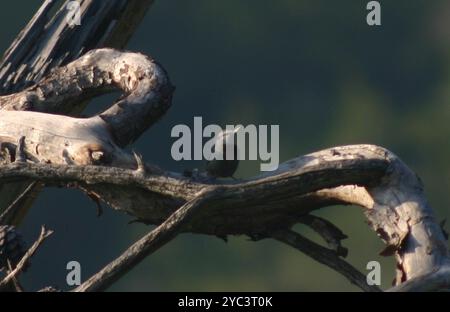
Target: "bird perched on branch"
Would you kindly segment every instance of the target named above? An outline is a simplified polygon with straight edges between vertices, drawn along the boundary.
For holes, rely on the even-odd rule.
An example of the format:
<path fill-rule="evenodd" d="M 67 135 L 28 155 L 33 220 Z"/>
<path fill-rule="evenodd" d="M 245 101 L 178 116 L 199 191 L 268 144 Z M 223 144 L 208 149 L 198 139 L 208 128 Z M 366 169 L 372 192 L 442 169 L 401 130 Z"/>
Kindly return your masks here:
<path fill-rule="evenodd" d="M 221 159 L 217 159 L 213 160 L 207 162 L 206 171 L 210 177 L 233 177 L 233 175 L 236 171 L 238 167 L 239 163 L 238 157 L 238 148 L 236 142 L 235 135 L 242 127 L 238 126 L 232 130 L 226 130 L 219 133 L 214 144 L 214 151 L 216 154 L 221 156 Z M 233 149 L 233 159 L 227 159 L 227 150 L 231 150 L 229 149 Z"/>

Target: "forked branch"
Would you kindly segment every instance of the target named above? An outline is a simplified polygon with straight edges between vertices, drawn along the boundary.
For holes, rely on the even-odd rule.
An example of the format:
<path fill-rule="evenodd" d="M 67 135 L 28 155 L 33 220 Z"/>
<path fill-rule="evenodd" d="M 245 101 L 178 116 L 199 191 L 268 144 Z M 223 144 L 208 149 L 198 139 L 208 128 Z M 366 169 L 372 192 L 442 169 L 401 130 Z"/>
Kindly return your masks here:
<path fill-rule="evenodd" d="M 309 246 L 289 229 L 314 210 L 337 204 L 351 204 L 362 206 L 371 226 L 387 245 L 383 255 L 394 255 L 397 262 L 397 285 L 423 277 L 437 279 L 436 287 L 445 286 L 450 261 L 445 238 L 423 193 L 423 188 L 417 176 L 391 152 L 373 145 L 358 145 L 337 147 L 298 157 L 284 163 L 276 171 L 259 175 L 251 179 L 232 182 L 191 178 L 176 173 L 164 171 L 124 151 L 121 147 L 133 141 L 153 123 L 161 117 L 170 105 L 172 88 L 164 70 L 149 58 L 139 54 L 104 49 L 91 52 L 70 64 L 56 70 L 41 82 L 22 92 L 0 98 L 0 136 L 5 155 L 15 155 L 0 168 L 0 184 L 32 180 L 49 185 L 76 185 L 101 199 L 115 209 L 128 213 L 140 221 L 159 226 L 77 290 L 93 290 L 104 289 L 148 255 L 182 232 L 202 233 L 223 238 L 229 235 L 247 235 L 253 238 L 270 236 L 305 252 L 340 272 L 363 289 L 373 291 L 363 284 L 362 277 L 337 257 L 344 255 L 343 248 L 339 249 L 342 234 L 330 237 L 339 232 L 326 222 L 315 228 L 337 251 L 332 253 L 318 251 L 320 246 Z M 106 91 L 114 87 L 123 90 L 125 95 L 109 109 L 97 116 L 83 119 L 30 112 L 12 112 L 4 111 L 27 103 L 42 110 L 48 105 L 65 106 L 65 100 L 77 98 L 83 101 L 99 91 Z M 16 161 L 15 150 L 24 150 L 27 161 Z M 70 126 L 65 132 L 57 127 L 58 122 Z"/>
<path fill-rule="evenodd" d="M 177 206 L 195 201 L 199 192 L 220 186 L 220 192 L 213 192 L 198 203 L 200 207 L 194 216 L 175 232 L 193 232 L 219 236 L 234 235 L 264 236 L 268 233 L 282 233 L 309 213 L 317 209 L 334 204 L 356 204 L 363 207 L 370 223 L 387 245 L 385 253 L 395 255 L 399 269 L 398 284 L 415 277 L 432 272 L 447 265 L 448 257 L 445 240 L 423 195 L 420 183 L 415 175 L 394 155 L 378 146 L 359 145 L 334 148 L 296 158 L 281 165 L 276 172 L 259 176 L 252 179 L 231 184 L 217 181 L 208 183 L 195 181 L 170 172 L 139 172 L 135 170 L 97 166 L 67 166 L 46 164 L 14 163 L 0 168 L 0 181 L 16 181 L 22 179 L 33 179 L 49 184 L 77 183 L 99 195 L 116 209 L 124 211 L 145 222 L 155 224 L 170 222 L 172 213 L 178 213 Z M 147 203 L 139 207 L 122 205 L 122 196 L 108 197 L 119 192 L 122 187 L 135 196 L 135 203 Z M 348 270 L 343 273 L 349 275 L 354 273 Z M 353 275 L 352 279 L 361 285 Z M 282 239 L 286 243 L 294 241 Z"/>

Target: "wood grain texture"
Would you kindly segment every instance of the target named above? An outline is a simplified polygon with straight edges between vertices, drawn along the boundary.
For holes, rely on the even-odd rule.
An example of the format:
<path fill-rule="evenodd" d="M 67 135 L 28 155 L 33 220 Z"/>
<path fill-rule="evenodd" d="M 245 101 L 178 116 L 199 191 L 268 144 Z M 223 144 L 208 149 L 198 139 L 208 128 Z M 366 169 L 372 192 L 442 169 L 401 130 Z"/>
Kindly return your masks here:
<path fill-rule="evenodd" d="M 38 82 L 56 68 L 71 62 L 90 50 L 102 47 L 121 48 L 125 46 L 154 0 L 80 0 L 81 26 L 72 26 L 67 23 L 66 18 L 67 12 L 66 7 L 69 0 L 45 0 L 39 9 L 27 25 L 19 34 L 5 53 L 0 63 L 0 94 L 8 94 L 20 91 Z M 0 211 L 4 211 L 30 185 L 29 181 L 16 184 L 0 185 Z M 83 111 L 88 102 L 82 98 L 68 98 L 61 106 L 43 107 L 46 112 L 77 116 Z M 41 188 L 37 184 L 24 201 L 22 212 L 13 219 L 7 221 L 11 224 L 19 224 L 33 203 Z M 19 110 L 28 110 L 39 111 L 39 107 L 23 107 Z"/>
<path fill-rule="evenodd" d="M 392 153 L 380 147 L 369 145 L 357 145 L 332 148 L 296 158 L 282 164 L 278 170 L 269 174 L 265 173 L 252 179 L 237 182 L 201 181 L 186 178 L 176 173 L 157 170 L 153 172 L 101 166 L 72 166 L 26 163 L 14 163 L 0 167 L 0 181 L 14 181 L 18 179 L 35 179 L 45 183 L 62 185 L 77 183 L 97 194 L 114 208 L 132 215 L 142 221 L 153 224 L 165 224 L 179 213 L 178 208 L 194 201 L 200 193 L 211 192 L 200 201 L 195 211 L 177 232 L 191 232 L 225 237 L 229 235 L 247 235 L 253 238 L 272 237 L 282 242 L 279 232 L 288 229 L 310 212 L 334 204 L 356 204 L 364 208 L 369 223 L 386 243 L 385 255 L 395 255 L 400 273 L 396 281 L 398 285 L 409 280 L 435 272 L 447 272 L 449 257 L 445 239 L 430 207 L 427 203 L 417 176 Z M 135 255 L 139 260 L 145 251 L 138 248 Z M 286 239 L 286 243 L 293 245 L 296 240 Z M 122 255 L 121 259 L 128 263 L 126 256 Z M 151 169 L 155 166 L 145 165 Z"/>
<path fill-rule="evenodd" d="M 291 230 L 291 226 L 303 221 L 312 211 L 336 204 L 361 206 L 372 228 L 387 245 L 381 254 L 395 257 L 397 270 L 394 291 L 434 290 L 450 287 L 450 263 L 446 240 L 426 199 L 420 179 L 393 153 L 381 147 L 370 145 L 341 146 L 297 157 L 281 164 L 278 170 L 240 181 L 210 180 L 201 175 L 188 178 L 179 173 L 165 171 L 152 164 L 144 164 L 139 157 L 126 153 L 122 148 L 135 140 L 165 113 L 170 106 L 173 88 L 163 68 L 142 54 L 107 49 L 91 50 L 103 44 L 122 46 L 128 39 L 151 1 L 105 1 L 81 0 L 83 22 L 80 28 L 67 26 L 64 5 L 51 18 L 47 15 L 57 2 L 47 0 L 4 56 L 0 71 L 0 84 L 7 95 L 0 96 L 0 209 L 5 209 L 19 197 L 23 208 L 31 204 L 33 197 L 25 204 L 22 191 L 32 183 L 39 185 L 75 186 L 103 201 L 113 208 L 133 216 L 140 222 L 157 225 L 155 229 L 131 246 L 121 255 L 89 279 L 75 291 L 104 290 L 145 258 L 184 232 L 208 234 L 226 239 L 227 235 L 246 235 L 255 240 L 270 238 L 295 248 L 336 270 L 364 290 L 379 290 L 365 286 L 362 275 L 342 259 L 344 255 L 340 241 L 345 236 L 327 221 L 313 228 L 328 242 L 329 248 L 312 244 Z M 94 117 L 83 119 L 76 117 L 90 98 L 114 89 L 122 90 L 124 96 L 104 112 Z M 19 222 L 21 216 L 15 215 L 8 222 Z M 128 19 L 136 15 L 136 22 Z"/>

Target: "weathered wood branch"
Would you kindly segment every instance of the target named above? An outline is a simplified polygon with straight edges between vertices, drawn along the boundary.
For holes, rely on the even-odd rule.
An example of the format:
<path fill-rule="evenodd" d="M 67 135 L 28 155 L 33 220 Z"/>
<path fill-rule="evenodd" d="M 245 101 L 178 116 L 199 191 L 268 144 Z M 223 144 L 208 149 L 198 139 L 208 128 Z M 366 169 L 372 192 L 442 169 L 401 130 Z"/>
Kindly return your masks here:
<path fill-rule="evenodd" d="M 121 48 L 125 46 L 154 0 L 111 0 L 107 1 L 99 0 L 80 0 L 81 25 L 73 25 L 66 20 L 70 13 L 67 9 L 68 1 L 46 0 L 28 24 L 21 32 L 5 53 L 0 64 L 0 85 L 3 94 L 19 91 L 37 82 L 50 73 L 52 69 L 71 62 L 90 50 L 101 47 Z M 50 15 L 51 9 L 59 8 L 54 15 Z M 77 110 L 77 107 L 72 107 L 69 111 Z M 74 101 L 75 106 L 83 105 Z M 58 109 L 53 112 L 63 112 Z"/>
<path fill-rule="evenodd" d="M 370 146 L 350 146 L 331 149 L 300 157 L 281 165 L 279 170 L 269 175 L 265 174 L 250 180 L 240 182 L 198 181 L 184 177 L 180 174 L 158 170 L 145 173 L 122 168 L 101 166 L 65 166 L 48 164 L 14 163 L 0 168 L 0 182 L 10 182 L 25 179 L 37 179 L 45 183 L 81 183 L 83 187 L 101 195 L 102 199 L 116 209 L 124 211 L 143 221 L 154 224 L 160 224 L 184 202 L 192 199 L 202 189 L 215 183 L 226 188 L 222 198 L 218 198 L 202 216 L 207 221 L 192 225 L 192 229 L 201 233 L 216 234 L 220 236 L 231 234 L 259 234 L 271 228 L 284 227 L 297 223 L 299 218 L 320 206 L 336 203 L 347 203 L 348 189 L 329 189 L 343 185 L 375 185 L 390 165 L 381 150 Z M 155 167 L 148 164 L 149 169 Z M 352 186 L 356 190 L 360 189 Z"/>
<path fill-rule="evenodd" d="M 16 158 L 13 146 L 22 136 L 27 137 L 24 147 L 27 157 L 35 161 L 59 164 L 76 164 L 80 165 L 97 164 L 132 168 L 136 167 L 135 158 L 120 148 L 134 140 L 165 113 L 170 106 L 173 89 L 167 75 L 160 65 L 142 54 L 122 52 L 111 49 L 99 49 L 90 51 L 75 61 L 57 69 L 37 84 L 17 93 L 0 97 L 0 145 L 9 149 L 9 154 Z M 87 100 L 96 95 L 118 89 L 124 94 L 114 105 L 101 114 L 88 118 L 78 118 L 42 113 L 61 109 L 71 99 Z M 16 219 L 18 214 L 11 214 L 5 222 Z M 35 109 L 41 112 L 19 111 L 25 109 Z"/>
<path fill-rule="evenodd" d="M 73 290 L 77 292 L 88 291 L 100 291 L 105 290 L 147 256 L 154 252 L 169 242 L 179 234 L 183 232 L 190 221 L 201 208 L 207 209 L 207 205 L 202 205 L 208 198 L 212 198 L 225 191 L 225 188 L 220 186 L 209 186 L 202 189 L 194 198 L 187 202 L 170 216 L 160 225 L 155 229 L 128 248 L 124 253 L 86 281 L 80 286 Z M 276 230 L 263 234 L 269 238 L 273 238 L 293 247 L 344 275 L 349 281 L 359 287 L 363 290 L 373 292 L 381 291 L 377 286 L 369 286 L 364 275 L 348 263 L 339 257 L 339 253 L 321 246 L 290 230 Z"/>
<path fill-rule="evenodd" d="M 83 285 L 79 290 L 104 289 L 144 258 L 182 232 L 200 233 L 225 237 L 229 235 L 247 235 L 255 239 L 270 236 L 305 252 L 339 271 L 364 289 L 361 277 L 336 259 L 336 255 L 304 249 L 304 242 L 288 230 L 314 210 L 334 204 L 354 204 L 362 207 L 371 226 L 387 244 L 384 255 L 395 255 L 397 265 L 396 290 L 432 290 L 449 286 L 449 256 L 444 236 L 426 200 L 419 178 L 391 152 L 375 146 L 365 145 L 338 147 L 296 158 L 281 165 L 277 171 L 239 182 L 228 182 L 190 179 L 146 164 L 123 151 L 122 147 L 132 142 L 153 123 L 161 117 L 170 105 L 172 88 L 164 70 L 145 56 L 106 49 L 94 51 L 76 60 L 79 56 L 103 43 L 121 46 L 128 39 L 139 19 L 128 21 L 127 17 L 135 14 L 140 18 L 152 1 L 107 1 L 81 0 L 83 24 L 77 29 L 67 23 L 64 5 L 51 20 L 48 14 L 57 1 L 45 1 L 40 10 L 7 52 L 0 67 L 0 82 L 4 91 L 17 93 L 0 97 L 0 134 L 3 163 L 0 167 L 0 181 L 2 185 L 1 208 L 8 207 L 31 181 L 52 185 L 75 185 L 96 195 L 114 208 L 132 215 L 140 221 L 160 225 Z M 74 116 L 82 110 L 88 99 L 116 88 L 123 90 L 125 97 L 103 113 L 87 119 L 52 115 L 47 113 L 61 113 Z M 341 235 L 328 226 L 316 228 L 328 243 L 339 248 Z M 17 181 L 21 187 L 12 192 L 7 187 Z M 17 110 L 32 110 L 36 112 L 17 112 Z M 125 122 L 132 119 L 133 128 Z M 22 149 L 28 161 L 22 159 Z"/>
<path fill-rule="evenodd" d="M 342 240 L 343 240 L 349 237 L 342 232 L 342 231 L 329 221 L 319 217 L 312 215 L 307 215 L 299 219 L 300 223 L 305 224 L 322 237 L 327 244 L 329 248 L 335 252 L 339 256 L 346 257 L 348 253 L 348 249 L 342 246 Z"/>
<path fill-rule="evenodd" d="M 107 0 L 80 0 L 81 25 L 72 25 L 67 22 L 69 0 L 45 0 L 40 8 L 28 24 L 20 33 L 3 56 L 0 65 L 0 94 L 6 94 L 20 91 L 34 84 L 50 73 L 53 69 L 70 62 L 92 49 L 102 47 L 121 48 L 125 46 L 154 0 Z M 76 97 L 69 98 L 59 106 L 42 107 L 47 112 L 78 116 L 89 102 Z M 28 187 L 29 182 L 16 184 L 0 185 L 0 211 L 6 209 Z M 23 200 L 22 207 L 14 217 L 6 221 L 10 224 L 19 224 L 39 192 L 40 186 L 36 185 Z M 39 108 L 22 107 L 21 110 L 35 110 Z M 52 12 L 59 6 L 58 10 L 51 16 Z"/>
<path fill-rule="evenodd" d="M 90 155 L 84 155 L 88 150 L 92 152 L 104 152 L 103 158 L 114 157 L 119 151 L 116 147 L 129 144 L 165 113 L 171 104 L 172 87 L 167 75 L 161 66 L 143 54 L 122 52 L 112 49 L 99 49 L 90 51 L 75 61 L 57 69 L 39 83 L 20 92 L 0 97 L 1 118 L 0 123 L 0 139 L 3 144 L 15 143 L 21 135 L 27 138 L 26 151 L 29 156 L 38 160 L 56 163 L 66 163 L 85 164 L 94 163 L 95 159 Z M 51 112 L 66 105 L 69 99 L 77 98 L 81 100 L 89 99 L 101 93 L 111 92 L 118 89 L 125 95 L 104 112 L 91 118 L 78 118 L 34 112 L 19 112 L 15 110 L 33 109 L 40 112 Z M 114 163 L 114 159 L 110 159 L 109 163 Z"/>
<path fill-rule="evenodd" d="M 119 257 L 75 289 L 76 292 L 95 291 L 101 291 L 106 289 L 146 257 L 166 244 L 179 234 L 194 216 L 197 211 L 207 199 L 220 192 L 220 188 L 209 187 L 202 190 L 191 200 L 187 202 L 170 216 L 160 225 L 155 229 L 131 246 Z"/>
<path fill-rule="evenodd" d="M 385 149 L 368 145 L 358 145 L 334 148 L 296 158 L 281 165 L 278 170 L 270 174 L 264 174 L 249 180 L 234 183 L 215 181 L 195 181 L 174 173 L 159 171 L 143 173 L 142 171 L 119 168 L 96 166 L 68 166 L 45 164 L 15 163 L 0 167 L 0 181 L 15 181 L 19 179 L 34 179 L 47 183 L 77 183 L 94 192 L 116 209 L 126 212 L 143 221 L 154 224 L 161 224 L 183 204 L 194 199 L 198 193 L 212 186 L 220 186 L 222 191 L 203 201 L 196 215 L 183 227 L 183 231 L 221 236 L 242 234 L 257 237 L 270 232 L 289 228 L 307 214 L 322 207 L 334 204 L 356 204 L 363 207 L 370 224 L 388 246 L 383 253 L 395 255 L 399 272 L 398 284 L 418 276 L 424 275 L 447 266 L 448 256 L 445 239 L 424 197 L 420 181 L 397 157 Z M 130 193 L 134 201 L 129 200 L 123 193 Z"/>

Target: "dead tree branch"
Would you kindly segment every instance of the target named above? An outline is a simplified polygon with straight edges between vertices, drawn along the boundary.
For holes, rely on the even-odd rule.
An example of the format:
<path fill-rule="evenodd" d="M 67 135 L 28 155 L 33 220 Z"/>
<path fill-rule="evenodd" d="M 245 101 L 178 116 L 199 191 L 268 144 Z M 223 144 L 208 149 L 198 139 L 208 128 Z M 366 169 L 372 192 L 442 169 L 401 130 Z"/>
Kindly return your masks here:
<path fill-rule="evenodd" d="M 220 192 L 221 189 L 209 187 L 201 191 L 191 200 L 186 203 L 176 211 L 155 229 L 131 246 L 119 257 L 89 279 L 74 290 L 77 292 L 94 291 L 101 291 L 106 289 L 146 257 L 169 242 L 180 233 L 204 202 L 215 193 Z"/>
<path fill-rule="evenodd" d="M 128 53 L 110 49 L 99 49 L 87 53 L 75 61 L 54 71 L 47 77 L 35 85 L 15 94 L 0 97 L 0 141 L 2 148 L 9 149 L 9 154 L 13 155 L 11 161 L 16 159 L 14 146 L 22 136 L 26 137 L 23 148 L 27 158 L 35 161 L 58 164 L 72 164 L 85 165 L 89 164 L 106 165 L 132 168 L 137 166 L 133 155 L 125 153 L 120 147 L 133 141 L 164 114 L 170 106 L 173 88 L 164 70 L 151 59 L 139 53 Z M 113 106 L 101 114 L 85 119 L 35 112 L 14 111 L 18 109 L 34 108 L 39 111 L 51 112 L 61 108 L 75 98 L 85 101 L 100 93 L 110 92 L 117 88 L 125 94 Z M 22 209 L 15 209 L 13 214 L 8 214 L 5 223 L 11 224 L 13 220 L 20 219 Z M 22 197 L 23 192 L 17 195 L 28 200 L 29 191 Z M 136 120 L 131 127 L 128 122 L 131 119 Z M 11 186 L 0 184 L 7 190 Z"/>
<path fill-rule="evenodd" d="M 36 241 L 25 254 L 20 261 L 13 270 L 9 272 L 7 276 L 0 282 L 0 289 L 2 288 L 15 278 L 21 273 L 28 262 L 42 244 L 54 231 L 48 230 L 43 226 L 42 226 L 40 235 Z"/>
<path fill-rule="evenodd" d="M 243 234 L 251 237 L 289 228 L 313 210 L 334 204 L 357 204 L 363 207 L 370 224 L 388 245 L 384 253 L 395 255 L 400 273 L 397 284 L 447 266 L 448 256 L 445 240 L 423 195 L 420 181 L 396 156 L 384 149 L 369 144 L 334 148 L 296 158 L 281 165 L 277 171 L 237 183 L 214 182 L 215 186 L 221 186 L 221 193 L 215 193 L 202 201 L 198 213 L 183 226 L 182 231 L 221 236 Z M 116 209 L 126 212 L 141 220 L 154 224 L 161 224 L 183 203 L 190 202 L 200 192 L 211 187 L 212 183 L 199 182 L 170 172 L 139 172 L 135 170 L 102 166 L 76 166 L 24 163 L 15 163 L 0 167 L 0 181 L 15 181 L 22 179 L 38 180 L 44 183 L 81 183 L 84 188 L 93 190 Z M 139 207 L 123 204 L 120 188 L 124 192 L 131 193 L 134 198 L 133 204 L 140 203 Z"/>
<path fill-rule="evenodd" d="M 359 145 L 338 147 L 295 158 L 281 165 L 278 170 L 243 181 L 229 182 L 190 178 L 147 164 L 121 149 L 136 139 L 165 113 L 170 106 L 173 88 L 163 68 L 144 55 L 107 49 L 88 51 L 104 43 L 120 46 L 126 42 L 144 11 L 154 1 L 81 1 L 82 15 L 86 22 L 78 30 L 65 22 L 66 12 L 62 6 L 51 20 L 47 15 L 56 2 L 47 1 L 7 52 L 0 67 L 0 84 L 9 95 L 0 96 L 0 151 L 3 158 L 0 167 L 0 209 L 8 208 L 32 180 L 47 185 L 80 185 L 83 189 L 96 194 L 113 208 L 128 213 L 141 221 L 159 226 L 85 283 L 77 291 L 105 289 L 144 258 L 183 232 L 200 233 L 222 237 L 229 235 L 247 235 L 254 238 L 271 236 L 306 253 L 340 272 L 363 289 L 369 290 L 355 270 L 341 261 L 337 254 L 323 247 L 309 244 L 289 229 L 314 210 L 337 204 L 361 205 L 371 226 L 387 245 L 382 255 L 394 255 L 397 263 L 396 290 L 433 290 L 448 286 L 450 261 L 445 238 L 425 197 L 420 179 L 396 156 L 383 148 L 370 145 Z M 122 90 L 123 98 L 99 115 L 84 119 L 75 117 L 91 98 L 114 89 Z M 341 239 L 332 225 L 326 222 L 313 228 L 338 251 Z M 10 281 L 27 261 L 25 257 L 7 277 Z M 31 257 L 40 244 L 39 239 L 27 255 Z M 13 216 L 4 222 L 19 222 L 20 216 Z M 139 17 L 131 22 L 126 19 L 131 15 Z M 19 200 L 33 201 L 24 195 Z M 61 113 L 69 116 L 58 116 L 51 113 Z"/>
<path fill-rule="evenodd" d="M 0 107 L 2 113 L 0 137 L 3 144 L 13 144 L 21 134 L 29 140 L 25 147 L 29 157 L 53 163 L 69 163 L 84 164 L 93 163 L 96 159 L 90 155 L 76 155 L 79 151 L 70 152 L 70 149 L 82 148 L 93 150 L 98 145 L 96 152 L 102 152 L 101 149 L 107 149 L 107 145 L 124 146 L 132 142 L 137 138 L 163 115 L 171 105 L 172 87 L 167 75 L 162 67 L 143 54 L 122 52 L 112 49 L 93 50 L 71 63 L 54 71 L 47 77 L 35 85 L 20 92 L 0 97 Z M 32 108 L 40 112 L 51 112 L 67 104 L 70 99 L 77 98 L 83 101 L 90 99 L 97 94 L 110 92 L 117 89 L 121 90 L 126 95 L 105 111 L 91 118 L 77 118 L 32 112 L 17 112 L 26 108 Z M 115 151 L 107 155 L 97 155 L 107 159 L 119 153 Z M 50 124 L 54 130 L 49 134 L 45 134 Z M 48 149 L 42 148 L 39 152 L 39 146 L 43 147 L 45 139 Z M 59 149 L 65 146 L 68 154 Z M 131 127 L 129 120 L 134 120 Z"/>
<path fill-rule="evenodd" d="M 68 11 L 66 6 L 71 0 L 45 0 L 35 15 L 24 29 L 20 33 L 5 53 L 0 64 L 0 78 L 1 94 L 7 94 L 17 92 L 37 83 L 54 69 L 73 61 L 85 53 L 93 49 L 103 47 L 124 48 L 154 0 L 107 0 L 80 0 L 81 25 L 72 25 L 67 22 Z M 50 105 L 43 107 L 46 112 L 77 116 L 82 112 L 89 102 L 77 97 L 66 99 L 60 106 Z M 0 185 L 0 211 L 4 211 L 28 187 L 29 181 L 17 184 Z M 41 189 L 40 185 L 36 185 L 24 199 L 21 209 L 17 209 L 17 213 L 8 217 L 5 224 L 19 224 L 31 206 Z M 40 107 L 27 107 L 27 105 L 19 105 L 15 110 L 27 110 L 38 111 Z M 53 15 L 54 8 L 58 10 Z"/>
<path fill-rule="evenodd" d="M 72 25 L 66 21 L 69 14 L 67 8 L 68 0 L 61 1 L 53 0 L 45 0 L 35 15 L 24 29 L 20 33 L 5 53 L 0 64 L 0 86 L 3 94 L 19 91 L 34 84 L 49 74 L 51 70 L 74 60 L 90 50 L 102 47 L 123 48 L 130 38 L 154 0 L 130 0 L 126 1 L 116 0 L 105 1 L 99 0 L 80 0 L 81 25 Z M 70 114 L 80 109 L 81 102 L 73 101 L 69 111 L 65 111 L 61 108 L 56 108 L 55 112 Z M 49 14 L 54 8 L 59 8 L 53 16 Z M 36 110 L 27 108 L 26 110 Z"/>

